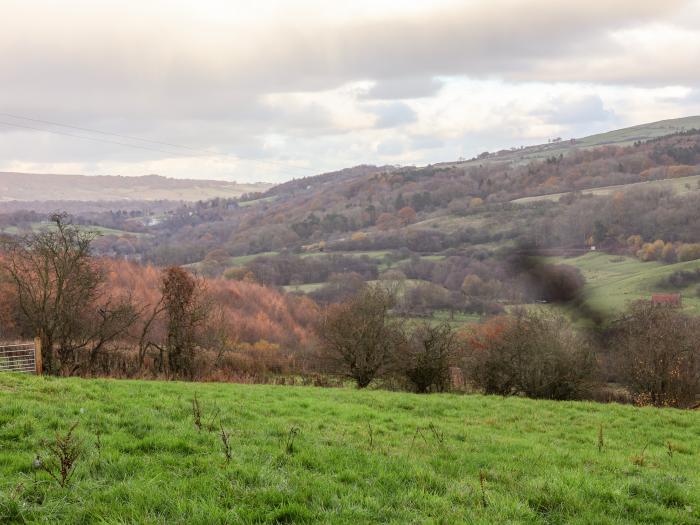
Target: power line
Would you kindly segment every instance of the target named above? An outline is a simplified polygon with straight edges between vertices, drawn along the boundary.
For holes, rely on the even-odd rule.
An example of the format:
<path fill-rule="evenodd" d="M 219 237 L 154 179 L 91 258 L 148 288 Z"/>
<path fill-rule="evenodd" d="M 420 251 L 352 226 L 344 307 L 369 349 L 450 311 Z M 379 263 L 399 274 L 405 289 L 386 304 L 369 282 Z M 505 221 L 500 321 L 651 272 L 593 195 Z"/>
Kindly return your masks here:
<path fill-rule="evenodd" d="M 168 142 L 152 140 L 139 137 L 61 123 L 54 121 L 34 118 L 1 112 L 0 116 L 55 126 L 108 136 L 110 136 L 147 143 L 182 149 L 192 152 L 189 156 L 204 157 L 228 157 L 240 161 L 250 162 L 306 171 L 315 173 L 315 169 L 272 161 L 248 158 L 235 155 Z M 165 153 L 172 155 L 182 155 L 182 153 L 110 140 L 73 134 L 59 131 L 0 121 L 0 124 L 21 128 L 99 142 L 114 144 L 122 146 Z"/>
<path fill-rule="evenodd" d="M 4 121 L 0 121 L 1 126 L 2 125 L 14 127 L 48 133 L 98 142 L 113 144 L 129 147 L 159 152 L 177 156 L 179 153 L 174 152 L 161 149 L 154 148 L 110 140 L 84 136 L 55 130 L 50 130 L 16 123 L 12 123 Z M 204 155 L 195 155 L 198 156 L 206 156 Z"/>

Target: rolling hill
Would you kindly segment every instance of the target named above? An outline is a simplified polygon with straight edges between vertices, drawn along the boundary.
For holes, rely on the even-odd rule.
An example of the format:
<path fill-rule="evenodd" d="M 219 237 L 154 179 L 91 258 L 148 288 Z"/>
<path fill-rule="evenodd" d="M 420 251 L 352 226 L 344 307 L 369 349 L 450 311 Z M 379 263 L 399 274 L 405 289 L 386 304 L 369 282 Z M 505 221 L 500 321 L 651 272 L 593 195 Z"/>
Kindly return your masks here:
<path fill-rule="evenodd" d="M 700 116 L 690 116 L 680 118 L 663 120 L 592 135 L 586 137 L 567 140 L 559 140 L 550 143 L 520 148 L 513 148 L 496 152 L 482 158 L 472 159 L 467 161 L 439 163 L 438 166 L 465 166 L 495 162 L 524 163 L 536 160 L 541 160 L 562 154 L 566 155 L 572 151 L 613 145 L 618 146 L 630 145 L 638 141 L 645 141 L 666 136 L 671 134 L 700 128 Z"/>
<path fill-rule="evenodd" d="M 135 177 L 44 174 L 0 172 L 0 202 L 17 201 L 153 201 L 161 200 L 184 201 L 204 200 L 218 197 L 229 198 L 239 197 L 245 193 L 260 192 L 269 189 L 272 185 L 264 183 L 240 184 L 236 182 L 209 180 L 176 179 L 153 175 Z"/>
<path fill-rule="evenodd" d="M 661 241 L 666 250 L 661 271 L 660 255 L 650 258 L 658 262 L 617 264 L 610 275 L 626 269 L 638 276 L 634 286 L 593 301 L 617 311 L 628 301 L 657 290 L 658 272 L 672 273 L 682 251 L 700 244 L 700 130 L 700 117 L 690 117 L 619 130 L 576 140 L 496 153 L 473 161 L 414 167 L 362 165 L 326 174 L 293 180 L 240 199 L 203 200 L 158 210 L 137 210 L 128 214 L 99 211 L 86 215 L 86 226 L 108 228 L 99 245 L 100 254 L 110 256 L 124 254 L 140 261 L 161 265 L 184 265 L 205 276 L 252 280 L 323 300 L 324 285 L 335 279 L 337 294 L 342 295 L 343 282 L 404 279 L 420 285 L 407 294 L 417 315 L 448 311 L 472 316 L 497 312 L 514 304 L 539 300 L 508 263 L 515 249 L 523 245 L 535 246 L 550 255 L 585 252 L 592 243 L 611 256 L 636 256 L 643 245 Z M 149 197 L 170 195 L 180 199 L 196 191 L 213 192 L 230 183 L 203 181 L 176 181 L 153 176 L 131 179 L 120 177 L 81 177 L 73 182 L 86 196 L 113 183 L 145 195 L 149 184 L 155 189 Z M 4 232 L 25 231 L 43 219 L 40 212 L 5 217 Z M 581 269 L 591 288 L 607 289 L 598 272 L 588 272 L 585 261 L 563 261 Z M 462 286 L 469 275 L 483 284 L 476 301 L 468 301 Z M 695 290 L 687 289 L 688 307 L 695 308 Z M 136 232 L 143 236 L 117 235 L 119 231 Z M 632 246 L 628 239 L 639 238 L 639 244 Z M 262 186 L 251 185 L 247 190 L 262 190 Z M 52 176 L 46 184 L 62 177 Z"/>

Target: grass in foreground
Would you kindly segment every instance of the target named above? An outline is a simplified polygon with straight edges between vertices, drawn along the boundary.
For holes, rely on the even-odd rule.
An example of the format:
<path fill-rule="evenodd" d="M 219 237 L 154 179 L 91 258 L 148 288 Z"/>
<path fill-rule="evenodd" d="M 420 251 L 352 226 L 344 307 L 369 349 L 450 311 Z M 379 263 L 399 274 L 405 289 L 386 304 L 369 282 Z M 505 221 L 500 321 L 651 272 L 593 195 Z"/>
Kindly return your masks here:
<path fill-rule="evenodd" d="M 0 522 L 91 523 L 435 523 L 700 523 L 699 413 L 624 406 L 449 395 L 421 396 L 386 392 L 241 385 L 35 378 L 0 374 Z M 32 461 L 56 432 L 65 433 L 74 421 L 80 421 L 75 431 L 87 450 L 67 488 L 62 488 L 45 474 L 33 472 Z M 204 430 L 198 431 L 193 422 L 192 401 L 196 393 L 202 406 Z M 232 460 L 226 463 L 218 423 L 219 416 L 230 437 Z"/>

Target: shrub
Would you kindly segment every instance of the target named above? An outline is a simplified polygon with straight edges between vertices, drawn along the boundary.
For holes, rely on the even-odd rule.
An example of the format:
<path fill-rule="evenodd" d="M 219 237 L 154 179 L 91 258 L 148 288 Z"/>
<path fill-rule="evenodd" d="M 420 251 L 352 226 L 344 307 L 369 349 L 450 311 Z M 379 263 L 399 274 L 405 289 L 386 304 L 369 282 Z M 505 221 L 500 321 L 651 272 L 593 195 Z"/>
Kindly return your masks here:
<path fill-rule="evenodd" d="M 659 406 L 686 407 L 693 405 L 700 390 L 700 322 L 669 306 L 655 305 L 648 301 L 639 301 L 631 306 L 628 312 L 616 325 L 613 331 L 613 343 L 616 361 L 620 375 L 633 395 L 637 403 Z"/>
<path fill-rule="evenodd" d="M 661 285 L 669 286 L 675 288 L 685 288 L 685 287 L 695 283 L 700 282 L 700 268 L 693 270 L 679 270 L 674 272 L 665 279 L 661 281 Z"/>
<path fill-rule="evenodd" d="M 358 388 L 366 387 L 375 378 L 387 372 L 395 350 L 401 343 L 403 338 L 399 319 L 390 317 L 389 310 L 394 304 L 394 298 L 387 290 L 380 286 L 364 286 L 356 295 L 347 302 L 329 307 L 326 315 L 318 328 L 318 332 L 329 371 L 348 377 L 356 381 Z"/>
<path fill-rule="evenodd" d="M 678 255 L 678 259 L 683 262 L 700 259 L 700 244 L 683 244 L 679 250 Z"/>
<path fill-rule="evenodd" d="M 468 341 L 468 373 L 474 384 L 488 394 L 513 395 L 523 395 L 534 398 L 559 399 L 579 399 L 587 392 L 594 370 L 594 359 L 587 342 L 574 331 L 563 317 L 543 313 L 519 310 L 513 316 L 496 318 L 478 328 Z"/>
<path fill-rule="evenodd" d="M 424 321 L 412 330 L 405 347 L 398 357 L 399 362 L 398 366 L 414 390 L 419 393 L 427 393 L 433 391 L 442 392 L 448 390 L 450 385 L 450 367 L 454 365 L 458 350 L 458 343 L 454 332 L 448 324 L 434 325 Z"/>

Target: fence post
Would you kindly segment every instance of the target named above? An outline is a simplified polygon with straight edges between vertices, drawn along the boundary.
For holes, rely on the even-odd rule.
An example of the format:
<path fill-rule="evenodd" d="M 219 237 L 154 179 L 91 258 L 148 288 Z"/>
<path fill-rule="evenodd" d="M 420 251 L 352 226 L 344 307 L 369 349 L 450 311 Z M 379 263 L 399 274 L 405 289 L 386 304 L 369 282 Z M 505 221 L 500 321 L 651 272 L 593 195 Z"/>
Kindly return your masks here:
<path fill-rule="evenodd" d="M 41 337 L 36 337 L 34 340 L 34 346 L 35 368 L 35 373 L 40 376 L 43 374 L 42 351 Z"/>

